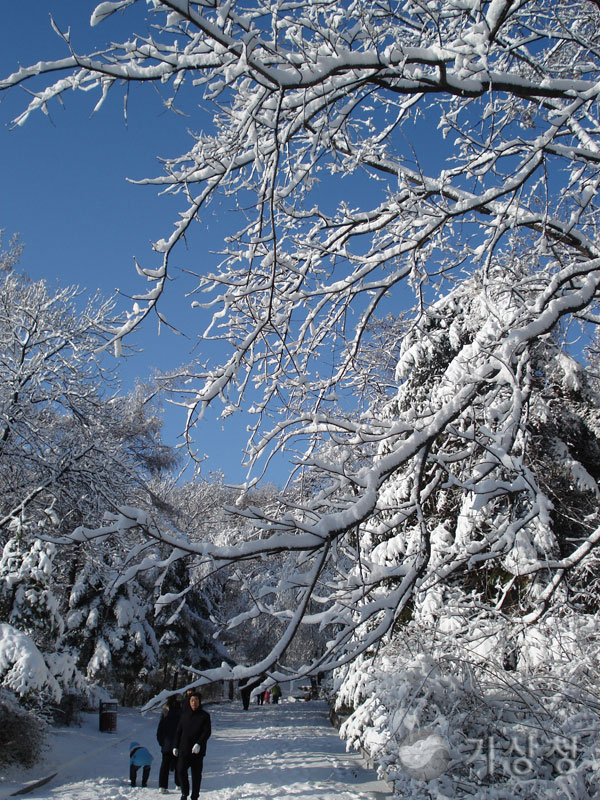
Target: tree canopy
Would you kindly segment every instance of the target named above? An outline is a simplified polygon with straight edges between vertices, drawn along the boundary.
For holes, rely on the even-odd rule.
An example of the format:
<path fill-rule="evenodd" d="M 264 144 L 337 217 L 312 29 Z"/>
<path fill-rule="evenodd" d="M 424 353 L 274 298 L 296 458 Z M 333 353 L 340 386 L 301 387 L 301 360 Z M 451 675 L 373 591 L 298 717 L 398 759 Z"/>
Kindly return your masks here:
<path fill-rule="evenodd" d="M 134 5 L 148 7 L 148 30 L 82 55 L 73 36 L 57 30 L 64 55 L 20 68 L 0 81 L 3 92 L 24 85 L 32 95 L 17 124 L 76 90 L 97 95 L 96 110 L 108 95 L 141 82 L 156 83 L 167 109 L 192 113 L 189 151 L 165 160 L 163 174 L 139 182 L 181 197 L 181 215 L 153 243 L 157 261 L 140 259 L 139 271 L 149 284 L 136 298 L 127 320 L 110 332 L 114 344 L 156 310 L 185 238 L 213 200 L 224 196 L 238 215 L 214 263 L 197 254 L 197 292 L 190 298 L 202 321 L 198 362 L 170 377 L 191 429 L 201 424 L 206 409 L 220 403 L 223 422 L 241 409 L 254 416 L 245 453 L 250 467 L 280 451 L 294 456 L 290 477 L 299 486 L 294 502 L 273 517 L 251 507 L 243 510 L 259 534 L 229 545 L 197 543 L 146 514 L 126 511 L 100 529 L 78 528 L 74 539 L 103 538 L 139 527 L 173 549 L 173 558 L 196 552 L 216 566 L 285 553 L 280 582 L 264 589 L 259 610 L 283 616 L 268 600 L 283 588 L 295 587 L 295 601 L 278 644 L 249 674 L 276 668 L 302 622 L 335 626 L 335 636 L 306 672 L 343 665 L 389 634 L 425 585 L 448 583 L 460 569 L 499 565 L 507 586 L 530 582 L 512 609 L 531 621 L 539 618 L 600 541 L 596 512 L 597 482 L 569 437 L 553 431 L 554 454 L 538 446 L 538 433 L 552 426 L 542 404 L 551 381 L 576 394 L 583 386 L 570 362 L 561 359 L 557 338 L 573 320 L 596 324 L 600 266 L 597 230 L 598 144 L 599 11 L 596 3 L 542 0 L 320 1 L 123 0 L 101 3 L 92 12 L 91 25 L 123 11 L 123 26 Z M 571 469 L 571 506 L 592 508 L 569 538 L 556 529 L 555 493 L 544 470 L 551 456 Z M 451 508 L 440 546 L 437 512 L 447 501 Z M 376 322 L 413 305 L 403 325 Z M 221 345 L 212 361 L 201 351 L 215 339 Z M 229 674 L 225 668 L 204 674 L 202 682 Z"/>

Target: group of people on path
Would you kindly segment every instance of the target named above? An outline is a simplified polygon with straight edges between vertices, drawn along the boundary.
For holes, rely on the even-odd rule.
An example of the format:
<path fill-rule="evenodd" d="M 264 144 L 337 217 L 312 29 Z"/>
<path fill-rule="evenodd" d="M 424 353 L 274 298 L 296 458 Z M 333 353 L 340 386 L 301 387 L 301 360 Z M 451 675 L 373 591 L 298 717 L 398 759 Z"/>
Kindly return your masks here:
<path fill-rule="evenodd" d="M 181 800 L 198 800 L 200 791 L 204 758 L 207 742 L 211 734 L 211 717 L 201 706 L 201 697 L 191 688 L 187 692 L 181 704 L 175 695 L 168 699 L 158 724 L 156 735 L 162 754 L 159 776 L 159 792 L 167 794 L 169 774 L 173 770 L 175 774 L 175 785 L 179 787 L 181 792 Z M 147 787 L 152 759 L 150 752 L 136 742 L 130 744 L 130 785 L 136 787 L 137 773 L 142 768 L 142 785 Z M 191 772 L 191 788 L 190 783 L 189 772 Z"/>
<path fill-rule="evenodd" d="M 274 685 L 264 691 L 260 691 L 255 694 L 257 703 L 261 706 L 264 702 L 276 704 L 278 703 L 282 693 L 279 684 L 275 683 Z M 240 693 L 244 710 L 248 710 L 250 705 L 250 700 L 256 690 L 264 680 L 264 676 L 253 682 L 247 681 L 244 685 L 240 687 Z"/>
<path fill-rule="evenodd" d="M 169 772 L 174 772 L 175 786 L 180 788 L 182 800 L 198 800 L 202 778 L 203 764 L 207 741 L 211 735 L 211 716 L 202 708 L 200 695 L 193 689 L 187 689 L 182 701 L 176 696 L 169 697 L 164 707 L 157 727 L 156 736 L 162 755 L 159 773 L 159 791 L 164 794 L 168 793 Z M 141 768 L 141 786 L 147 787 L 153 758 L 148 749 L 133 741 L 130 745 L 130 786 L 136 786 L 138 773 Z M 258 703 L 269 702 L 277 704 L 281 696 L 281 687 L 275 683 L 271 688 L 256 694 Z M 248 709 L 252 692 L 261 684 L 262 678 L 252 683 L 248 681 L 240 690 L 244 709 Z M 191 772 L 191 788 L 190 785 L 189 772 Z"/>
<path fill-rule="evenodd" d="M 259 691 L 256 696 L 256 700 L 258 705 L 262 705 L 265 703 L 269 703 L 278 704 L 281 697 L 281 689 L 279 684 L 275 684 L 269 689 L 263 691 Z"/>

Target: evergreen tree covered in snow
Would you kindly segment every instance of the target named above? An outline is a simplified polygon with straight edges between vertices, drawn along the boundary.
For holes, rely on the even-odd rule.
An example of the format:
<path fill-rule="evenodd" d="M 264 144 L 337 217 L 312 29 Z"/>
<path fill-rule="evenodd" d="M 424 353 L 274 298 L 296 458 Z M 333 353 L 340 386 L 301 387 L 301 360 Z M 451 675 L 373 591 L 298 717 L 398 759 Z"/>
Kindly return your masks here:
<path fill-rule="evenodd" d="M 484 381 L 478 396 L 466 411 L 456 414 L 441 436 L 432 439 L 425 457 L 412 460 L 394 474 L 381 494 L 379 520 L 366 528 L 362 541 L 366 557 L 384 565 L 413 563 L 420 574 L 415 603 L 418 609 L 424 601 L 433 614 L 433 598 L 455 574 L 460 582 L 465 574 L 493 597 L 498 591 L 505 596 L 499 608 L 520 601 L 520 613 L 538 615 L 546 608 L 554 591 L 565 592 L 571 576 L 566 570 L 549 582 L 545 564 L 572 556 L 598 524 L 598 499 L 600 410 L 598 397 L 580 364 L 562 351 L 550 332 L 527 347 L 518 349 L 514 364 L 497 361 L 497 369 Z M 521 267 L 500 265 L 483 276 L 478 273 L 424 311 L 402 337 L 396 375 L 400 387 L 393 399 L 382 403 L 377 415 L 406 432 L 414 419 L 433 418 L 459 383 L 477 375 L 478 364 L 487 356 L 487 342 L 495 340 L 498 328 L 510 329 L 527 313 L 536 277 Z M 397 437 L 387 437 L 377 457 L 383 460 L 405 435 L 402 431 Z"/>
<path fill-rule="evenodd" d="M 78 669 L 78 651 L 68 646 L 63 637 L 64 627 L 60 596 L 55 593 L 54 564 L 57 551 L 54 545 L 38 539 L 29 544 L 21 531 L 5 544 L 0 561 L 0 620 L 3 626 L 3 633 L 0 645 L 0 683 L 35 705 L 42 705 L 47 697 L 58 703 L 66 692 L 87 694 L 90 688 Z"/>
<path fill-rule="evenodd" d="M 59 638 L 63 633 L 64 623 L 59 610 L 59 601 L 53 590 L 53 562 L 57 551 L 54 545 L 36 539 L 31 546 L 24 546 L 23 536 L 10 538 L 4 547 L 0 561 L 0 618 L 19 628 L 33 638 L 37 646 L 47 649 L 48 645 Z"/>
<path fill-rule="evenodd" d="M 584 368 L 562 350 L 551 332 L 520 351 L 513 364 L 500 363 L 467 411 L 457 415 L 441 436 L 431 440 L 426 459 L 409 463 L 392 477 L 381 496 L 378 520 L 361 530 L 358 580 L 361 564 L 401 575 L 386 586 L 392 595 L 410 569 L 414 577 L 414 592 L 382 645 L 367 650 L 356 662 L 337 672 L 338 708 L 352 713 L 341 729 L 350 742 L 366 748 L 391 773 L 404 797 L 495 797 L 554 797 L 559 777 L 568 797 L 587 797 L 597 778 L 591 754 L 598 745 L 597 731 L 597 563 L 585 543 L 598 526 L 600 399 Z M 391 400 L 382 401 L 378 414 L 403 430 L 413 417 L 434 417 L 463 369 L 475 371 L 495 327 L 513 325 L 527 310 L 536 276 L 515 262 L 478 273 L 426 308 L 398 341 L 397 391 Z M 437 777 L 433 789 L 411 779 L 406 754 L 413 737 L 428 732 L 444 737 L 455 765 Z M 521 774 L 511 768 L 510 742 L 529 747 L 533 735 L 535 752 Z M 570 751 L 568 779 L 556 758 L 543 757 L 558 743 Z M 374 614 L 358 633 L 365 639 L 385 614 Z M 496 748 L 497 769 L 490 772 L 482 746 Z M 386 438 L 378 457 L 383 459 L 398 443 Z M 383 594 L 381 585 L 372 592 L 372 603 Z"/>
<path fill-rule="evenodd" d="M 4 549 L 0 566 L 0 618 L 26 637 L 60 685 L 79 691 L 87 690 L 78 668 L 89 682 L 106 684 L 122 699 L 134 700 L 140 671 L 148 672 L 159 665 L 159 643 L 164 623 L 153 609 L 161 591 L 154 585 L 161 570 L 149 568 L 149 575 L 120 580 L 125 546 L 114 549 L 106 543 L 85 543 L 77 547 L 59 548 L 49 542 L 74 526 L 95 523 L 106 508 L 125 508 L 127 503 L 148 508 L 162 507 L 159 495 L 151 486 L 176 463 L 172 449 L 161 444 L 161 421 L 149 388 L 140 386 L 128 396 L 121 396 L 99 351 L 106 342 L 112 305 L 95 300 L 78 309 L 76 288 L 50 292 L 46 286 L 8 268 L 0 273 L 0 360 L 3 370 L 0 404 L 0 541 Z M 187 640 L 172 648 L 173 660 L 190 659 Z M 23 696 L 40 687 L 38 678 L 19 683 Z M 159 546 L 152 552 L 145 547 L 148 557 L 160 560 Z M 208 661 L 213 653 L 205 635 L 204 645 Z M 132 532 L 126 546 L 142 543 Z M 163 607 L 173 614 L 173 600 Z M 186 574 L 184 564 L 174 568 Z"/>
<path fill-rule="evenodd" d="M 89 559 L 78 574 L 68 597 L 68 606 L 65 610 L 65 641 L 78 649 L 81 668 L 89 679 L 107 686 L 115 686 L 115 692 L 126 700 L 135 696 L 135 685 L 141 669 L 151 670 L 158 664 L 158 645 L 153 627 L 152 594 L 145 591 L 138 581 L 127 582 L 114 591 L 111 586 L 118 575 L 108 563 L 97 565 Z M 121 686 L 131 691 L 126 697 Z"/>

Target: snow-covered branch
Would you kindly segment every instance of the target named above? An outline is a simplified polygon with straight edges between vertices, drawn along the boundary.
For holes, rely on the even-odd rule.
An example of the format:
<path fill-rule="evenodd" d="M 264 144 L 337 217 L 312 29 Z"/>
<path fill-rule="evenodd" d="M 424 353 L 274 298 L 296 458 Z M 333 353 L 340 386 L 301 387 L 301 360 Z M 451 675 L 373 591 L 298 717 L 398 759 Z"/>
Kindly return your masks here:
<path fill-rule="evenodd" d="M 67 55 L 19 69 L 0 82 L 0 92 L 26 86 L 33 94 L 17 123 L 74 89 L 97 93 L 98 104 L 122 84 L 159 83 L 167 109 L 181 103 L 198 124 L 185 152 L 164 161 L 164 174 L 138 181 L 180 198 L 179 216 L 153 244 L 161 264 L 137 267 L 146 284 L 127 319 L 106 332 L 117 343 L 158 306 L 191 226 L 217 198 L 230 208 L 232 223 L 217 256 L 204 255 L 190 303 L 199 310 L 198 360 L 162 380 L 186 415 L 189 442 L 221 405 L 223 426 L 239 412 L 250 414 L 248 441 L 238 444 L 251 474 L 275 456 L 291 455 L 288 492 L 277 512 L 240 507 L 243 538 L 196 537 L 161 513 L 143 514 L 120 503 L 104 526 L 79 525 L 70 542 L 134 541 L 119 581 L 195 556 L 207 576 L 233 565 L 277 561 L 293 599 L 285 610 L 258 599 L 247 614 L 264 613 L 286 622 L 280 644 L 250 670 L 276 669 L 295 632 L 307 622 L 334 632 L 320 655 L 300 669 L 304 674 L 347 662 L 376 646 L 408 615 L 433 621 L 443 619 L 444 593 L 456 585 L 473 586 L 494 612 L 537 620 L 569 586 L 578 598 L 583 591 L 581 573 L 594 557 L 598 519 L 598 401 L 593 384 L 561 346 L 559 335 L 574 319 L 598 320 L 600 249 L 598 245 L 600 18 L 594 3 L 492 2 L 372 3 L 155 0 L 149 10 L 153 33 L 129 37 L 86 55 L 77 55 L 72 34 Z M 140 0 L 97 5 L 92 23 L 123 11 L 123 26 Z M 138 535 L 162 551 L 154 562 Z"/>

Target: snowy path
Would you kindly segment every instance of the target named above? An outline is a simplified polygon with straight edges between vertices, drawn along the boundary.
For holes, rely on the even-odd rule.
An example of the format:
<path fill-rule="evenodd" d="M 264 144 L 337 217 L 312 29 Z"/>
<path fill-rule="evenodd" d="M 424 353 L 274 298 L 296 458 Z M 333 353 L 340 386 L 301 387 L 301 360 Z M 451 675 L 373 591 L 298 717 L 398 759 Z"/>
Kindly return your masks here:
<path fill-rule="evenodd" d="M 389 790 L 386 784 L 377 780 L 374 772 L 366 769 L 356 754 L 346 753 L 337 733 L 329 724 L 326 705 L 318 701 L 307 703 L 286 703 L 279 705 L 253 706 L 245 713 L 239 703 L 206 707 L 212 716 L 213 732 L 205 759 L 201 800 L 339 800 L 381 800 Z M 50 800 L 128 800 L 132 798 L 156 800 L 160 797 L 157 786 L 160 754 L 155 737 L 157 713 L 144 717 L 134 711 L 119 709 L 117 733 L 99 733 L 97 714 L 85 715 L 81 727 L 60 730 L 53 736 L 52 747 L 43 764 L 27 774 L 14 772 L 0 778 L 0 799 L 9 797 L 26 783 L 58 771 L 56 777 L 27 794 L 27 798 Z M 155 757 L 148 789 L 132 788 L 128 786 L 128 745 L 133 739 L 148 747 Z M 180 796 L 174 792 L 171 775 L 170 795 L 175 798 Z"/>

